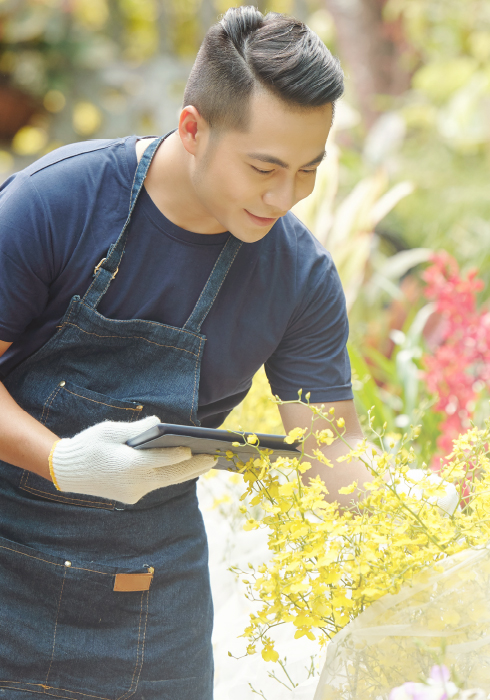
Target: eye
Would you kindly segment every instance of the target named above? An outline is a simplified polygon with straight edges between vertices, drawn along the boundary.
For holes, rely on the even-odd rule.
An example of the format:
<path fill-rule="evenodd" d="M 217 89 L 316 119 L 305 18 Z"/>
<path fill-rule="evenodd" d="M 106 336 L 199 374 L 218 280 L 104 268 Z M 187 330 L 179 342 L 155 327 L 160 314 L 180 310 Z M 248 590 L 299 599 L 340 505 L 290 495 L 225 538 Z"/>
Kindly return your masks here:
<path fill-rule="evenodd" d="M 302 170 L 301 172 L 305 173 L 314 174 L 317 172 L 317 171 L 316 167 L 315 169 L 309 170 Z"/>
<path fill-rule="evenodd" d="M 261 174 L 268 174 L 272 172 L 274 171 L 272 170 L 262 170 L 258 168 L 254 167 L 256 166 L 251 166 L 255 171 Z"/>

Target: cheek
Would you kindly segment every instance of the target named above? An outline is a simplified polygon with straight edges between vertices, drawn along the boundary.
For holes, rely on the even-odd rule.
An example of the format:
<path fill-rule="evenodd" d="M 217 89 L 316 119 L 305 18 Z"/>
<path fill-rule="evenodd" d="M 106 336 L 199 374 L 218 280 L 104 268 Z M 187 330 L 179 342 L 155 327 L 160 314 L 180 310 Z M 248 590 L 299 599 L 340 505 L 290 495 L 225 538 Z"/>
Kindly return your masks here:
<path fill-rule="evenodd" d="M 315 177 L 313 177 L 307 181 L 301 182 L 297 187 L 296 191 L 296 195 L 297 201 L 300 201 L 308 196 L 313 192 L 315 184 Z"/>
<path fill-rule="evenodd" d="M 219 187 L 219 196 L 224 202 L 225 206 L 230 206 L 235 207 L 246 208 L 257 201 L 260 196 L 260 188 L 248 178 L 244 174 L 239 168 L 236 171 L 227 173 L 220 176 Z"/>

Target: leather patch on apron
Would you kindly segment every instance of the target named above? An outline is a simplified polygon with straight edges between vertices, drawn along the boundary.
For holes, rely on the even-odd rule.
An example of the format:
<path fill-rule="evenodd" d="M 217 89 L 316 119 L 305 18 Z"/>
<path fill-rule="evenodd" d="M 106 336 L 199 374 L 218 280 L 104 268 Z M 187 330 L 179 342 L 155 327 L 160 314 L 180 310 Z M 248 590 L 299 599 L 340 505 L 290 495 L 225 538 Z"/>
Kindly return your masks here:
<path fill-rule="evenodd" d="M 153 577 L 153 573 L 120 573 L 115 575 L 114 589 L 113 590 L 117 592 L 128 592 L 145 591 L 149 590 Z"/>

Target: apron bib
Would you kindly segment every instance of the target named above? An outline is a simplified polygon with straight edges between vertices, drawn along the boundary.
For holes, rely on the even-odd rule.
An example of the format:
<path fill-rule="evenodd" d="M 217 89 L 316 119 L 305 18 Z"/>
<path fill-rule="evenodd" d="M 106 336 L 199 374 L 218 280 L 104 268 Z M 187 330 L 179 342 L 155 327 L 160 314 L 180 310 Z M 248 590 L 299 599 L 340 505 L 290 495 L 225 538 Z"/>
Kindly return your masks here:
<path fill-rule="evenodd" d="M 211 639 L 212 609 L 207 561 L 207 541 L 196 495 L 196 480 L 153 491 L 132 506 L 98 497 L 56 491 L 54 485 L 32 473 L 0 461 L 0 693 L 15 688 L 15 698 L 32 697 L 32 692 L 78 700 L 93 698 L 111 700 L 211 700 L 213 680 Z M 144 320 L 109 320 L 96 310 L 117 271 L 125 249 L 130 218 L 153 157 L 164 136 L 148 146 L 139 162 L 132 187 L 129 214 L 120 235 L 98 267 L 93 281 L 83 298 L 75 295 L 54 336 L 40 350 L 20 364 L 6 377 L 4 384 L 21 407 L 61 437 L 69 437 L 103 420 L 134 421 L 154 413 L 163 422 L 199 425 L 197 414 L 200 369 L 205 338 L 200 331 L 242 243 L 229 236 L 190 317 L 182 329 Z M 119 574 L 130 574 L 128 590 L 113 590 Z M 150 588 L 147 577 L 133 575 L 154 573 Z"/>

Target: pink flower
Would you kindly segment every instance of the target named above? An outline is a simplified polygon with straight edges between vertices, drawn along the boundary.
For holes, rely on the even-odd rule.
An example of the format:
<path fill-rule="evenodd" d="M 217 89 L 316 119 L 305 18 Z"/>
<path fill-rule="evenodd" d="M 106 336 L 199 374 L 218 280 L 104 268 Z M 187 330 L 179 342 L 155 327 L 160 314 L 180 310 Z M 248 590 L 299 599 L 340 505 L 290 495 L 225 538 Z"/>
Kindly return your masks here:
<path fill-rule="evenodd" d="M 458 688 L 450 680 L 450 671 L 444 666 L 435 666 L 431 669 L 429 678 L 427 683 L 420 683 L 408 682 L 392 690 L 389 696 L 389 700 L 448 700 L 458 694 Z"/>
<path fill-rule="evenodd" d="M 436 665 L 432 667 L 429 678 L 437 683 L 444 685 L 450 680 L 450 672 L 446 666 L 440 665 L 442 666 Z"/>
<path fill-rule="evenodd" d="M 437 332 L 431 335 L 430 350 L 422 359 L 426 369 L 423 373 L 429 392 L 437 394 L 438 399 L 434 409 L 445 414 L 439 426 L 441 433 L 437 441 L 439 453 L 435 458 L 433 467 L 437 469 L 440 457 L 449 454 L 452 449 L 452 441 L 469 427 L 476 400 L 482 387 L 490 382 L 490 313 L 477 310 L 476 294 L 483 288 L 483 282 L 476 278 L 477 270 L 472 270 L 462 277 L 455 259 L 444 251 L 433 256 L 431 266 L 427 268 L 423 276 L 427 284 L 425 295 L 435 301 L 438 319 Z"/>
<path fill-rule="evenodd" d="M 390 693 L 389 700 L 447 700 L 448 696 L 444 689 L 440 687 L 435 687 L 420 683 L 416 683 L 408 682 L 397 688 L 394 688 Z"/>

